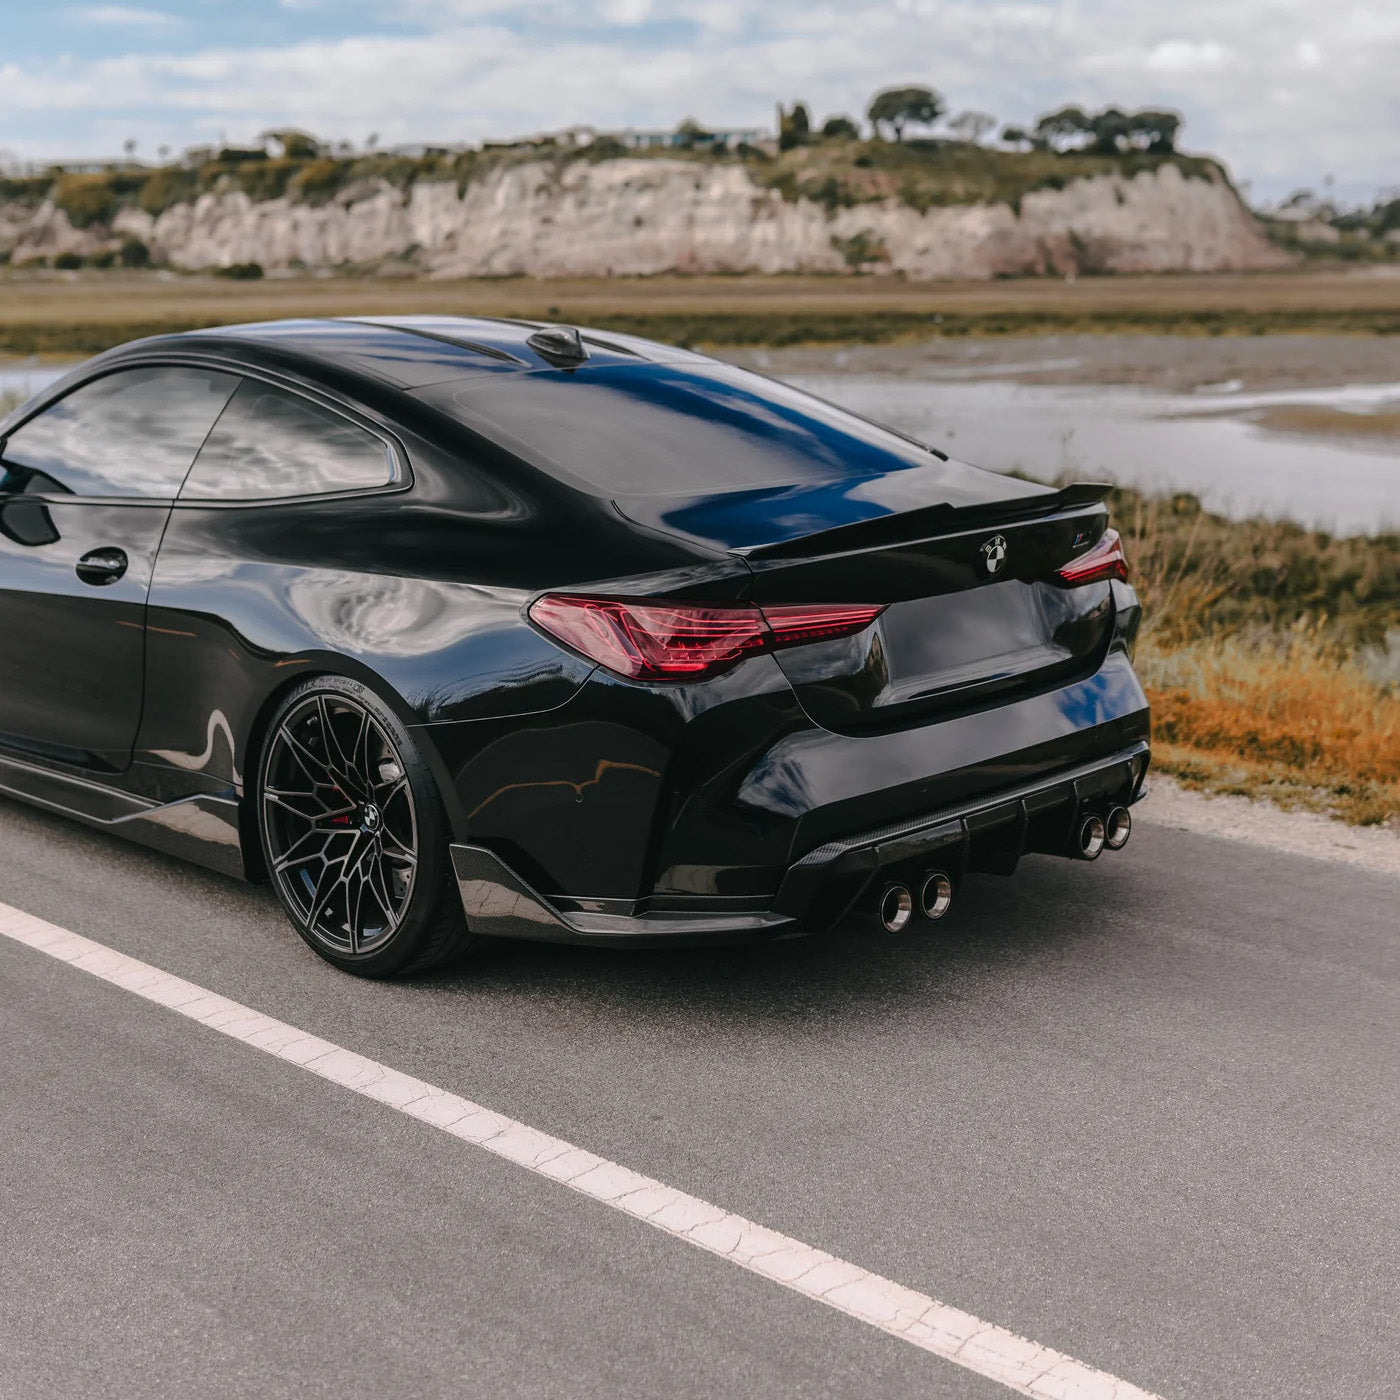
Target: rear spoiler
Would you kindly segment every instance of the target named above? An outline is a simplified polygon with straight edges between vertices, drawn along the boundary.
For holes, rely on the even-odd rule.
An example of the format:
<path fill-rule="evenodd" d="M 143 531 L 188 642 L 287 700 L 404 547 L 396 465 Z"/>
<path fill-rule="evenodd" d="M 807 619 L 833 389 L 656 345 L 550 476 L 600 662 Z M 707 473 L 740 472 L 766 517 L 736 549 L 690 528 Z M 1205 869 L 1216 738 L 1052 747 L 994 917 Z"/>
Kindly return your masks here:
<path fill-rule="evenodd" d="M 776 543 L 731 550 L 749 560 L 775 560 L 835 554 L 913 543 L 955 531 L 968 531 L 1034 520 L 1102 503 L 1113 489 L 1113 484 L 1081 482 L 1041 494 L 959 507 L 941 503 L 838 526 Z"/>

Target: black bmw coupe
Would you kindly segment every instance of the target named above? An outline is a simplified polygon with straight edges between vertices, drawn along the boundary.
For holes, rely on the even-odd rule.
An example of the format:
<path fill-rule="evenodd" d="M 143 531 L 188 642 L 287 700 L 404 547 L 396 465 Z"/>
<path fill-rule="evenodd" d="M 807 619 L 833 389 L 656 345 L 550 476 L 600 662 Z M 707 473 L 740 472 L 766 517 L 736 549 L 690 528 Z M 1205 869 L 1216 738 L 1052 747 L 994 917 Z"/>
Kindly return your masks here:
<path fill-rule="evenodd" d="M 979 470 L 816 398 L 691 352 L 621 335 L 511 321 L 426 316 L 273 322 L 146 339 L 93 358 L 0 424 L 0 790 L 237 876 L 270 881 L 293 925 L 316 952 L 347 971 L 382 976 L 437 964 L 485 936 L 622 944 L 774 937 L 829 927 L 857 908 L 896 933 L 912 919 L 942 917 L 966 871 L 1011 872 L 1027 851 L 1090 858 L 1125 844 L 1149 760 L 1148 706 L 1129 659 L 1141 612 L 1099 486 L 1046 487 Z"/>

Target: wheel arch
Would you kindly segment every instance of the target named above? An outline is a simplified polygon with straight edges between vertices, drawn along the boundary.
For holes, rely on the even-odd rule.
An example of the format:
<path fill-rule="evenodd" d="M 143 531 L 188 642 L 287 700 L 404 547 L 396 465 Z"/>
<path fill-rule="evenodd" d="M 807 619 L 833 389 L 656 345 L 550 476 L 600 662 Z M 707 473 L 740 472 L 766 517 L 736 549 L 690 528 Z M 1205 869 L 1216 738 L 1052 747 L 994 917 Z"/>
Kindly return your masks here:
<path fill-rule="evenodd" d="M 246 879 L 254 883 L 266 883 L 268 878 L 263 853 L 257 797 L 262 760 L 273 717 L 288 695 L 308 682 L 330 676 L 362 685 L 392 710 L 411 735 L 421 757 L 431 771 L 452 832 L 460 836 L 465 829 L 465 815 L 441 755 L 407 701 L 377 673 L 355 660 L 332 654 L 313 654 L 281 661 L 281 667 L 296 666 L 293 674 L 280 677 L 262 698 L 249 723 L 242 748 L 242 790 L 239 805 L 239 833 Z"/>

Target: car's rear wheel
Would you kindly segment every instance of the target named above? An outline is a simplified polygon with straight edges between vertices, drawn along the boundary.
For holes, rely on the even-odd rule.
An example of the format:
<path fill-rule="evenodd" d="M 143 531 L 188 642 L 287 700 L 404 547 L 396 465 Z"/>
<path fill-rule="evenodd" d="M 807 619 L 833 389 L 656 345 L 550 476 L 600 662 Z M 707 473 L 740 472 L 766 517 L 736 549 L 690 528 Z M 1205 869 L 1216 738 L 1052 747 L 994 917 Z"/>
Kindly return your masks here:
<path fill-rule="evenodd" d="M 369 977 L 421 970 L 457 956 L 476 941 L 466 929 L 450 866 L 448 829 L 435 782 L 404 725 L 367 687 L 343 677 L 312 678 L 289 693 L 273 715 L 262 751 L 257 796 L 261 840 L 268 874 L 284 910 L 305 941 L 322 957 L 348 971 Z"/>

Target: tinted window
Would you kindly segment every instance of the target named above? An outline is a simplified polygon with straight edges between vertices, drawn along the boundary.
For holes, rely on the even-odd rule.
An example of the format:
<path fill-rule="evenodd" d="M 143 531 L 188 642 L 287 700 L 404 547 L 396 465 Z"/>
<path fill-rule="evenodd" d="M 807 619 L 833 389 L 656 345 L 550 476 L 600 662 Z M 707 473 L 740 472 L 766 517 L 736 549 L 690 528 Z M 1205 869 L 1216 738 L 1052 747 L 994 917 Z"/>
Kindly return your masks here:
<path fill-rule="evenodd" d="M 392 460 L 385 442 L 332 411 L 298 395 L 247 378 L 241 382 L 198 455 L 181 495 L 183 499 L 243 500 L 289 497 L 382 486 L 392 481 Z"/>
<path fill-rule="evenodd" d="M 931 449 L 788 387 L 736 369 L 661 364 L 638 367 L 602 367 L 570 375 L 543 373 L 504 374 L 418 391 L 420 396 L 490 435 L 494 428 L 611 495 L 637 495 L 715 492 L 756 487 L 844 480 L 931 464 Z"/>
<path fill-rule="evenodd" d="M 196 368 L 153 367 L 118 371 L 77 388 L 10 434 L 4 447 L 5 490 L 104 496 L 175 497 L 198 449 L 236 387 L 236 376 Z"/>

